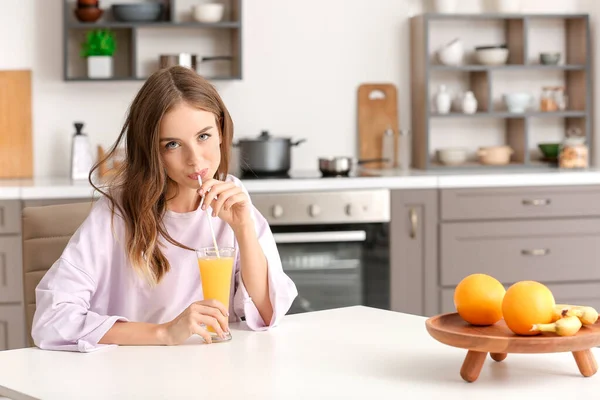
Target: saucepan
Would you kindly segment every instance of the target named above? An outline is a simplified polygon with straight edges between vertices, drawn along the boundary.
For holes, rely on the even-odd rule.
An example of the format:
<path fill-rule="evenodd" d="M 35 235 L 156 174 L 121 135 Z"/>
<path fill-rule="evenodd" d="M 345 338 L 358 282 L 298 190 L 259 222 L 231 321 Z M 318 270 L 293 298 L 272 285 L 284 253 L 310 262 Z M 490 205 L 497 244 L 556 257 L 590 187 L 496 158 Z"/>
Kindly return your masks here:
<path fill-rule="evenodd" d="M 198 64 L 203 62 L 217 60 L 232 60 L 232 56 L 223 56 L 199 57 L 198 55 L 189 53 L 180 53 L 176 54 L 163 54 L 159 55 L 159 64 L 160 68 L 165 68 L 177 65 L 186 67 L 196 71 Z"/>
<path fill-rule="evenodd" d="M 368 159 L 363 159 L 359 160 L 353 157 L 348 157 L 339 156 L 335 157 L 319 157 L 319 169 L 324 176 L 347 176 L 352 170 L 355 164 L 360 165 L 369 163 L 386 162 L 390 160 L 386 158 Z"/>

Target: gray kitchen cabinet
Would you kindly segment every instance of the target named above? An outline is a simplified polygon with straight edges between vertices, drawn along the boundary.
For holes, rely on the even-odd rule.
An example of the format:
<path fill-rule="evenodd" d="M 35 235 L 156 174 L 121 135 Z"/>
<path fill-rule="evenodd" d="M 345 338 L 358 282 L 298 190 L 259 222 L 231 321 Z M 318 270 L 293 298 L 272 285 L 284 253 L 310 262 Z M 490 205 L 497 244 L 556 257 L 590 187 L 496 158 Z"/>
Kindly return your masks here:
<path fill-rule="evenodd" d="M 25 316 L 22 304 L 0 304 L 0 351 L 5 350 L 19 349 L 25 347 Z"/>
<path fill-rule="evenodd" d="M 391 261 L 390 282 L 391 310 L 419 315 L 434 315 L 437 311 L 437 252 L 438 194 L 437 190 L 422 190 L 392 190 L 391 195 L 390 252 Z"/>
<path fill-rule="evenodd" d="M 21 223 L 20 218 L 21 202 L 17 200 L 0 201 L 0 350 L 6 350 L 25 347 L 25 325 L 23 307 L 22 262 L 21 247 Z"/>
<path fill-rule="evenodd" d="M 22 270 L 22 255 L 20 251 L 21 245 L 21 235 L 7 235 L 5 236 L 0 236 L 0 304 L 7 303 L 17 303 L 21 302 L 23 297 Z"/>
<path fill-rule="evenodd" d="M 521 219 L 526 218 L 562 218 L 600 216 L 600 186 L 594 185 L 585 185 L 581 186 L 541 187 L 466 188 L 454 189 L 442 189 L 440 195 L 440 218 L 444 221 Z"/>
<path fill-rule="evenodd" d="M 70 199 L 47 199 L 25 200 L 21 203 L 23 208 L 28 207 L 36 207 L 52 205 L 71 204 L 94 201 L 98 199 L 84 198 L 74 198 Z"/>
<path fill-rule="evenodd" d="M 14 304 L 0 304 L 0 351 L 21 348 L 25 347 L 26 340 L 25 329 L 25 321 L 22 303 Z"/>
<path fill-rule="evenodd" d="M 533 280 L 545 283 L 553 292 L 558 303 L 584 304 L 600 308 L 600 185 L 565 186 L 440 189 L 439 268 L 439 279 L 436 283 L 440 295 L 438 313 L 454 312 L 453 296 L 456 285 L 465 277 L 473 273 L 485 273 L 495 277 L 506 287 L 519 280 Z"/>
<path fill-rule="evenodd" d="M 600 282 L 590 282 L 588 283 L 566 284 L 547 284 L 548 288 L 552 291 L 557 304 L 566 304 L 591 306 L 600 311 Z"/>
<path fill-rule="evenodd" d="M 0 235 L 13 234 L 19 234 L 21 230 L 20 215 L 20 201 L 14 201 L 0 201 Z"/>
<path fill-rule="evenodd" d="M 451 224 L 442 224 L 440 231 L 440 281 L 442 286 L 455 286 L 466 276 L 473 273 L 485 273 L 493 276 L 503 283 L 511 283 L 522 280 L 537 280 L 546 283 L 558 283 L 568 281 L 600 280 L 600 218 L 528 221 L 510 221 L 474 222 Z"/>

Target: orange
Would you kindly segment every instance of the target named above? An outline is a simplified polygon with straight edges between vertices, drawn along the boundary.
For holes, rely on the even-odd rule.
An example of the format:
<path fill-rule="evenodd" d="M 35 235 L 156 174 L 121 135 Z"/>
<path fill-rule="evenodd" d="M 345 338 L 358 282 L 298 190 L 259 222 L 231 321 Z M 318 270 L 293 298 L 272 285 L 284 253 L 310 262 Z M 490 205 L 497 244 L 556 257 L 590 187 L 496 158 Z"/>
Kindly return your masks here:
<path fill-rule="evenodd" d="M 510 330 L 519 335 L 535 335 L 540 332 L 531 332 L 532 324 L 542 324 L 551 323 L 553 319 L 553 308 L 555 304 L 555 300 L 551 291 L 544 285 L 535 281 L 520 281 L 509 287 L 504 297 L 502 308 L 504 319 Z"/>
<path fill-rule="evenodd" d="M 494 278 L 485 274 L 473 274 L 464 278 L 457 286 L 454 293 L 454 303 L 457 311 L 460 317 L 471 324 L 482 326 L 491 325 L 502 319 L 502 303 L 504 295 L 506 291 L 502 284 Z"/>

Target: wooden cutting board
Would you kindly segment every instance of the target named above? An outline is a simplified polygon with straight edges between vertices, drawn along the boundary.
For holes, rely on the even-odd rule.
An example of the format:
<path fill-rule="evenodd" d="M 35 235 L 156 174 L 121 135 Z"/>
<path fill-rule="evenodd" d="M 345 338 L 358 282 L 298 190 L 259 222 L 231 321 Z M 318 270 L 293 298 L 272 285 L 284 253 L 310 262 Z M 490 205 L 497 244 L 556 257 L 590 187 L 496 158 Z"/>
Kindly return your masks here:
<path fill-rule="evenodd" d="M 31 70 L 0 70 L 0 178 L 31 178 L 33 173 L 31 92 Z"/>
<path fill-rule="evenodd" d="M 382 158 L 382 142 L 385 130 L 390 127 L 394 130 L 394 154 L 396 154 L 398 129 L 399 124 L 397 100 L 397 90 L 395 85 L 391 84 L 361 84 L 358 89 L 358 112 L 358 135 L 359 159 Z M 364 165 L 370 167 L 377 168 L 383 167 L 383 164 L 377 163 Z"/>

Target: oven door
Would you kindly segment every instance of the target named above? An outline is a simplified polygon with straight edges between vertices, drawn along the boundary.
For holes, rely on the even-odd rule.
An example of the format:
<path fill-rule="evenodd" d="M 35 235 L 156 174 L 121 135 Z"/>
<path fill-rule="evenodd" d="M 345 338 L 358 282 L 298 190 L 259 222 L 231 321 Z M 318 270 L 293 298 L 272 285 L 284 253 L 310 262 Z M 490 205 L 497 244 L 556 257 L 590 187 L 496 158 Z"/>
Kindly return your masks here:
<path fill-rule="evenodd" d="M 388 288 L 389 265 L 388 246 L 380 248 L 375 243 L 382 242 L 382 230 L 386 229 L 386 224 L 370 224 L 344 225 L 273 227 L 273 234 L 278 247 L 284 271 L 294 282 L 298 290 L 298 295 L 291 307 L 289 314 L 359 305 L 381 306 L 383 304 L 370 304 L 372 299 L 382 299 L 385 308 L 386 293 L 372 293 Z M 385 276 L 381 278 L 381 270 Z"/>

